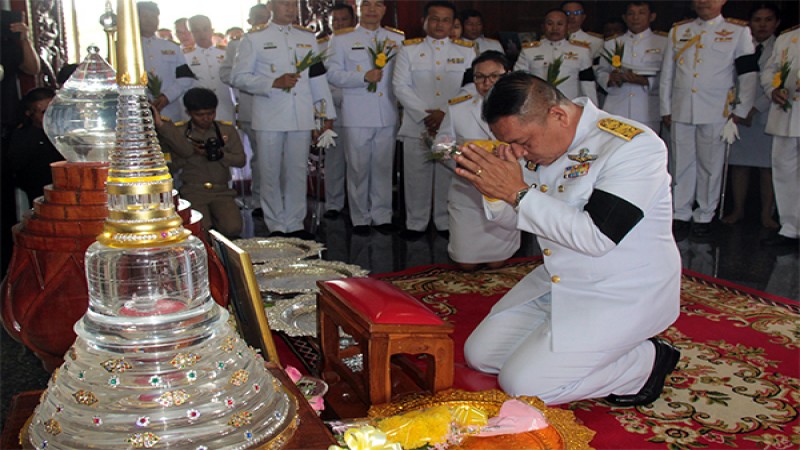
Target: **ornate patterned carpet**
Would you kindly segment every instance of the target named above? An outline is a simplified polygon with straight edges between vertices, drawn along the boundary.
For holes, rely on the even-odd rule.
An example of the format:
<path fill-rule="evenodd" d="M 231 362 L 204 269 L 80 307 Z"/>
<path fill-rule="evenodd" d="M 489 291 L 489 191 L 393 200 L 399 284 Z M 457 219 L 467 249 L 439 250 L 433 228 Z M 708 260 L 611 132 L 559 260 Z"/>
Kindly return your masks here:
<path fill-rule="evenodd" d="M 651 405 L 634 408 L 614 408 L 598 400 L 580 401 L 561 406 L 575 412 L 577 418 L 597 433 L 591 445 L 599 449 L 779 449 L 800 448 L 800 421 L 798 417 L 800 396 L 800 305 L 792 301 L 767 295 L 692 273 L 683 272 L 681 316 L 662 336 L 681 349 L 682 357 L 676 371 L 669 376 L 662 397 Z M 403 272 L 375 276 L 394 284 L 422 301 L 438 314 L 455 323 L 456 363 L 463 362 L 462 343 L 494 303 L 522 277 L 539 264 L 539 260 L 518 260 L 500 269 L 465 273 L 443 265 L 413 268 Z M 316 367 L 318 356 L 306 340 L 294 339 L 290 343 L 312 371 Z"/>

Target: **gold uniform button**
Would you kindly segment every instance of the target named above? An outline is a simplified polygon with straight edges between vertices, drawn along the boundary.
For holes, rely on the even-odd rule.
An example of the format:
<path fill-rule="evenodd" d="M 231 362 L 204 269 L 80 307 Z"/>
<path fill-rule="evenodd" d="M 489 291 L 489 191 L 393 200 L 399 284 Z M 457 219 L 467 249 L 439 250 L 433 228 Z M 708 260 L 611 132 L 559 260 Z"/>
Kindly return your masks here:
<path fill-rule="evenodd" d="M 213 188 L 213 184 L 209 182 L 207 182 L 203 185 L 205 189 L 209 190 Z"/>
<path fill-rule="evenodd" d="M 440 65 L 442 63 L 440 61 L 436 61 L 436 65 Z"/>
<path fill-rule="evenodd" d="M 549 188 L 548 187 L 547 185 L 543 185 L 540 187 L 540 191 L 544 193 L 545 192 L 547 192 Z"/>
<path fill-rule="evenodd" d="M 441 76 L 436 76 L 436 80 L 439 81 L 441 80 Z"/>
<path fill-rule="evenodd" d="M 560 277 L 556 275 L 554 275 L 551 277 L 551 281 L 554 283 L 559 283 L 560 281 Z"/>
<path fill-rule="evenodd" d="M 700 75 L 698 73 L 694 73 L 693 77 L 696 78 Z"/>
<path fill-rule="evenodd" d="M 380 94 L 379 92 L 379 96 L 382 97 L 383 95 L 382 91 Z"/>
<path fill-rule="evenodd" d="M 690 91 L 693 93 L 696 93 L 697 91 L 698 90 L 694 88 Z"/>
<path fill-rule="evenodd" d="M 558 188 L 558 192 L 562 192 L 562 194 L 565 190 L 565 189 L 564 185 L 559 185 Z"/>
<path fill-rule="evenodd" d="M 552 252 L 550 249 L 544 249 L 543 252 L 544 255 L 547 256 L 551 256 Z"/>

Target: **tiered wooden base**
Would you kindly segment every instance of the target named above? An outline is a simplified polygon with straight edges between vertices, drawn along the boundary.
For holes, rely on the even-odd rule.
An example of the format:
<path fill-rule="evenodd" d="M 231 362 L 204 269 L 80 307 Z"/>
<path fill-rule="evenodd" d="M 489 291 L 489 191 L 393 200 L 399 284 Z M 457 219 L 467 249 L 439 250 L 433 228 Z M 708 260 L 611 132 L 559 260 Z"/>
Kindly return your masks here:
<path fill-rule="evenodd" d="M 62 364 L 63 356 L 75 339 L 73 326 L 86 312 L 88 305 L 88 289 L 85 272 L 84 255 L 87 249 L 101 232 L 107 213 L 107 197 L 105 186 L 108 170 L 108 163 L 80 163 L 59 162 L 51 164 L 54 184 L 45 187 L 44 196 L 35 200 L 33 209 L 26 212 L 21 223 L 14 226 L 13 233 L 15 246 L 7 276 L 0 287 L 3 325 L 10 335 L 33 351 L 43 362 L 46 369 L 51 371 Z M 227 306 L 228 286 L 224 270 L 215 253 L 207 246 L 209 257 L 209 275 L 212 294 L 220 305 Z M 181 200 L 178 205 L 178 212 L 187 228 L 206 243 L 205 231 L 201 228 L 201 214 L 192 211 L 189 203 Z"/>

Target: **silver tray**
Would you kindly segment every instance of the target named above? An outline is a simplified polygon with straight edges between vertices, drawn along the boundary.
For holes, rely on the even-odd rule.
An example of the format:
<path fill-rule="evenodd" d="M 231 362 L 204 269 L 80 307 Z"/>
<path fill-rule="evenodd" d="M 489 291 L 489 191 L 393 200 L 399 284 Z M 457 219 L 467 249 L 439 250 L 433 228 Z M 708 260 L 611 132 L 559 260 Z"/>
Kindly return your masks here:
<path fill-rule="evenodd" d="M 268 294 L 295 294 L 314 293 L 319 292 L 315 282 L 342 278 L 359 277 L 365 277 L 369 272 L 356 265 L 351 265 L 336 261 L 312 260 L 306 260 L 280 266 L 267 265 L 254 267 L 257 281 L 261 291 Z"/>
<path fill-rule="evenodd" d="M 235 240 L 234 243 L 248 253 L 253 264 L 281 264 L 290 263 L 310 257 L 319 255 L 325 246 L 317 242 L 293 238 L 274 237 L 276 238 L 252 238 Z"/>
<path fill-rule="evenodd" d="M 287 335 L 295 337 L 306 336 L 317 337 L 317 302 L 315 294 L 303 294 L 291 300 L 287 300 L 276 302 L 275 306 L 266 308 L 267 315 L 271 329 L 285 332 Z"/>

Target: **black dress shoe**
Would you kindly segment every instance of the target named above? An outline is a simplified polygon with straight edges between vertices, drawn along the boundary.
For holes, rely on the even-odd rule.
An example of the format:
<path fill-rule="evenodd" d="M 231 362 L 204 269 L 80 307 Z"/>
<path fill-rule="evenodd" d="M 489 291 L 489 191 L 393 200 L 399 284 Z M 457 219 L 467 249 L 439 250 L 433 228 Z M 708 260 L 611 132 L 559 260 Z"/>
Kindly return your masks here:
<path fill-rule="evenodd" d="M 796 250 L 800 244 L 800 240 L 797 238 L 791 238 L 778 234 L 777 234 L 769 238 L 764 239 L 760 241 L 761 246 L 768 247 L 794 247 Z"/>
<path fill-rule="evenodd" d="M 386 224 L 374 225 L 373 224 L 373 228 L 377 231 L 382 234 L 391 234 L 395 232 L 396 232 L 396 228 L 393 224 L 389 223 L 384 223 Z"/>
<path fill-rule="evenodd" d="M 270 233 L 269 232 L 269 237 L 284 237 L 288 236 L 287 233 L 279 231 L 275 231 Z"/>
<path fill-rule="evenodd" d="M 425 235 L 424 231 L 411 230 L 407 229 L 402 231 L 399 234 L 400 237 L 406 240 L 417 240 L 421 238 Z"/>
<path fill-rule="evenodd" d="M 369 235 L 370 231 L 370 227 L 367 225 L 357 225 L 352 227 L 352 233 L 360 236 L 364 236 Z"/>
<path fill-rule="evenodd" d="M 672 232 L 674 237 L 677 242 L 684 239 L 688 236 L 690 229 L 690 222 L 676 219 L 672 223 Z"/>
<path fill-rule="evenodd" d="M 287 236 L 301 239 L 306 240 L 315 240 L 315 235 L 305 230 L 301 229 L 301 230 L 294 231 L 287 234 Z"/>
<path fill-rule="evenodd" d="M 666 341 L 659 338 L 649 338 L 655 347 L 655 359 L 652 371 L 646 382 L 642 388 L 637 394 L 627 395 L 619 395 L 611 394 L 604 400 L 616 406 L 626 407 L 646 405 L 651 403 L 658 399 L 662 392 L 667 375 L 673 371 L 680 359 L 680 351 Z"/>
<path fill-rule="evenodd" d="M 253 209 L 253 210 L 251 214 L 254 217 L 262 218 L 264 217 L 263 210 L 261 207 Z"/>
<path fill-rule="evenodd" d="M 331 209 L 326 211 L 322 216 L 326 219 L 335 219 L 339 217 L 340 213 L 340 211 L 339 211 Z"/>
<path fill-rule="evenodd" d="M 692 234 L 696 237 L 706 237 L 710 236 L 711 232 L 711 223 L 694 223 L 692 226 Z"/>

